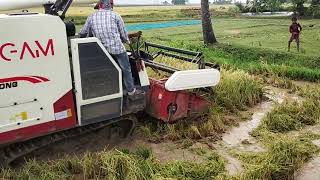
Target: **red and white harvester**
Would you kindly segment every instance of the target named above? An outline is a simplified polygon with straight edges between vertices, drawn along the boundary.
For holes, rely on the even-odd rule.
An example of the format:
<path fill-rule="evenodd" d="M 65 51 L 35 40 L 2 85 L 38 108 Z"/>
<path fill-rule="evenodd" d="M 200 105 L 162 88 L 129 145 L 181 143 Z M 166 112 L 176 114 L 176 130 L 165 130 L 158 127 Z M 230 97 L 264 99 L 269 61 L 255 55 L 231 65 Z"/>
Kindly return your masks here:
<path fill-rule="evenodd" d="M 208 101 L 196 95 L 190 90 L 211 87 L 217 85 L 220 79 L 219 66 L 204 61 L 202 53 L 172 48 L 146 42 L 142 47 L 132 48 L 129 52 L 136 87 L 147 91 L 144 97 L 128 98 L 123 87 L 121 70 L 102 44 L 97 38 L 78 38 L 75 33 L 75 25 L 71 22 L 64 21 L 64 17 L 73 0 L 0 0 L 0 11 L 5 10 L 44 6 L 46 14 L 25 12 L 10 14 L 0 14 L 0 121 L 0 166 L 7 166 L 15 159 L 47 145 L 71 137 L 75 138 L 79 135 L 103 128 L 108 128 L 111 133 L 117 133 L 124 137 L 131 133 L 135 126 L 137 112 L 144 112 L 155 119 L 170 123 L 197 115 L 205 115 L 208 111 Z M 159 56 L 165 56 L 198 64 L 199 69 L 183 71 L 152 61 Z M 167 80 L 157 80 L 149 78 L 145 66 L 172 74 Z M 94 3 L 94 0 L 75 0 L 75 3 Z M 141 33 L 137 33 L 131 37 L 139 38 Z"/>

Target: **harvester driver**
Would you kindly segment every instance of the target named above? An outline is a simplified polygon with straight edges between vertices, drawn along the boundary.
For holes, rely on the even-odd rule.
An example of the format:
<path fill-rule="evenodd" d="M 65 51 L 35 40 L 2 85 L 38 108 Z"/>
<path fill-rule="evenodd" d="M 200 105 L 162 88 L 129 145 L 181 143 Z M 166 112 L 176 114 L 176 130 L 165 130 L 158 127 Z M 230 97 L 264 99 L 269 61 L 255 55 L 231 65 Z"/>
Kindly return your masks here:
<path fill-rule="evenodd" d="M 116 13 L 112 10 L 113 6 L 113 0 L 100 0 L 97 5 L 98 6 L 98 10 L 88 17 L 84 26 L 79 33 L 80 37 L 87 37 L 92 35 L 100 40 L 107 50 L 116 60 L 122 70 L 123 74 L 123 81 L 126 88 L 128 92 L 129 97 L 132 97 L 136 95 L 140 95 L 144 94 L 144 92 L 135 88 L 130 65 L 129 58 L 126 51 L 125 47 L 123 43 L 130 43 L 127 31 L 125 27 L 124 22 L 120 15 Z"/>

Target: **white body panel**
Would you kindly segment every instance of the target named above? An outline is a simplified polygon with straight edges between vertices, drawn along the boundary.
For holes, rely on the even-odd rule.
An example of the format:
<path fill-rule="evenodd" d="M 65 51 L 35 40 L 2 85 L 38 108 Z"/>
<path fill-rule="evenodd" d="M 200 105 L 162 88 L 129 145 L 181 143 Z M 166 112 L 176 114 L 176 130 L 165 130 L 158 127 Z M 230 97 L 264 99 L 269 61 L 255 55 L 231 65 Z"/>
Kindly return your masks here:
<path fill-rule="evenodd" d="M 147 73 L 147 71 L 144 61 L 141 61 L 143 68 L 143 70 L 140 70 L 139 73 L 138 72 L 141 87 L 150 86 L 150 82 L 149 77 Z M 133 54 L 131 52 L 127 52 L 128 57 L 129 56 Z"/>
<path fill-rule="evenodd" d="M 216 86 L 219 83 L 220 79 L 220 73 L 218 70 L 214 69 L 200 69 L 198 70 L 192 70 L 180 71 L 176 72 L 166 81 L 165 86 L 166 90 L 171 91 L 185 90 L 197 88 L 208 87 Z"/>
<path fill-rule="evenodd" d="M 57 0 L 0 0 L 0 11 L 3 10 L 19 9 L 23 8 L 38 7 L 45 4 L 49 3 L 53 3 Z M 88 4 L 97 2 L 99 0 L 74 0 L 73 4 Z"/>
<path fill-rule="evenodd" d="M 44 123 L 55 120 L 53 104 L 72 89 L 72 85 L 66 33 L 65 26 L 59 17 L 38 14 L 36 15 L 0 16 L 0 22 L 1 26 L 6 28 L 0 28 L 0 65 L 1 69 L 0 74 L 0 81 L 2 81 L 0 92 L 0 133 Z M 15 83 L 14 87 L 10 87 L 11 83 Z"/>
<path fill-rule="evenodd" d="M 75 93 L 77 101 L 76 100 L 76 105 L 78 110 L 77 115 L 78 113 L 79 125 L 82 125 L 81 121 L 82 117 L 81 112 L 81 106 L 87 105 L 110 100 L 123 97 L 122 72 L 120 68 L 117 63 L 116 63 L 100 41 L 96 38 L 83 38 L 81 39 L 72 39 L 71 41 L 71 45 L 73 66 L 75 85 Z M 106 96 L 99 97 L 97 98 L 84 100 L 82 92 L 81 76 L 79 59 L 79 53 L 78 44 L 83 43 L 91 43 L 94 42 L 98 44 L 103 51 L 108 57 L 119 72 L 119 79 L 117 80 L 119 83 L 120 88 L 118 93 Z"/>
<path fill-rule="evenodd" d="M 145 66 L 145 64 L 142 60 L 142 64 L 144 68 L 144 69 L 139 72 L 139 77 L 141 85 L 141 87 L 150 86 L 150 83 L 149 78 L 147 74 L 147 70 Z"/>

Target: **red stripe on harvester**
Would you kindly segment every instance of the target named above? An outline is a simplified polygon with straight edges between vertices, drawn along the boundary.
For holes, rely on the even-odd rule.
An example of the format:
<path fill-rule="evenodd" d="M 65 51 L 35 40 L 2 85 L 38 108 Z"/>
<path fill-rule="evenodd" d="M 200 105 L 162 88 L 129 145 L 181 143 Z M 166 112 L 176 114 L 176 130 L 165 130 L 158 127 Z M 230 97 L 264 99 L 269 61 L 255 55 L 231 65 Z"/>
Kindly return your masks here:
<path fill-rule="evenodd" d="M 43 82 L 33 77 L 10 77 L 12 78 L 8 78 L 0 79 L 0 83 L 5 83 L 15 81 L 27 81 L 33 83 L 33 84 Z"/>
<path fill-rule="evenodd" d="M 44 82 L 46 82 L 50 81 L 50 80 L 44 77 L 38 76 L 31 76 L 39 79 L 40 79 Z"/>

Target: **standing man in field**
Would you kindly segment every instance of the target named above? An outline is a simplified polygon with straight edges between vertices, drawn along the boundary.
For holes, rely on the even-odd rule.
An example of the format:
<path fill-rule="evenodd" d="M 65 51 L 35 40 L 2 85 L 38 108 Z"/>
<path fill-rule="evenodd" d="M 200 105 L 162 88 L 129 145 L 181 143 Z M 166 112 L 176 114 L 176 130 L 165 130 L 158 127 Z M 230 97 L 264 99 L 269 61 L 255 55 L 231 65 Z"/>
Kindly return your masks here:
<path fill-rule="evenodd" d="M 300 31 L 301 33 L 302 29 L 301 25 L 297 22 L 297 18 L 296 17 L 292 17 L 292 23 L 289 28 L 289 32 L 291 33 L 291 36 L 288 43 L 288 51 L 290 51 L 290 47 L 293 40 L 295 40 L 297 44 L 297 50 L 299 53 L 300 47 L 300 40 L 299 35 L 300 37 Z"/>
<path fill-rule="evenodd" d="M 116 13 L 112 10 L 113 6 L 113 0 L 100 0 L 97 5 L 98 10 L 88 17 L 87 21 L 82 29 L 79 33 L 81 37 L 86 37 L 90 34 L 99 39 L 111 55 L 116 58 L 116 60 L 122 70 L 123 74 L 123 80 L 127 90 L 129 96 L 138 95 L 144 94 L 144 92 L 136 89 L 134 85 L 133 76 L 132 78 L 131 68 L 128 56 L 125 47 L 123 43 L 130 43 L 127 31 L 125 27 L 124 22 L 120 15 Z"/>

